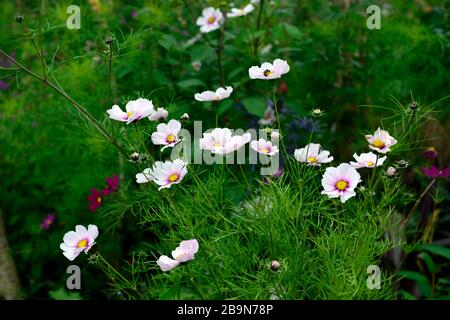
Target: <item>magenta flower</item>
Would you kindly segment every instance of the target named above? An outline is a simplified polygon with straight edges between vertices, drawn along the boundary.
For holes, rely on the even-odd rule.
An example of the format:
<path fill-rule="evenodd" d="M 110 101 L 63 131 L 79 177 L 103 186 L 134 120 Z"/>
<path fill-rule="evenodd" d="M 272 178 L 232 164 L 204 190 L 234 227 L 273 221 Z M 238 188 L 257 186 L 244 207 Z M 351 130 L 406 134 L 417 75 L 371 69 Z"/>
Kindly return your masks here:
<path fill-rule="evenodd" d="M 101 205 L 103 201 L 103 197 L 104 195 L 96 189 L 92 189 L 91 192 L 91 193 L 87 198 L 89 202 L 89 204 L 88 209 L 93 212 L 97 210 Z"/>
<path fill-rule="evenodd" d="M 427 169 L 428 168 L 422 167 L 420 168 L 423 173 L 428 177 L 433 178 L 445 178 L 449 176 L 450 174 L 450 167 L 448 167 L 444 169 L 440 169 L 435 166 L 432 166 Z"/>
<path fill-rule="evenodd" d="M 40 226 L 42 229 L 49 230 L 51 226 L 54 222 L 56 217 L 55 214 L 51 213 L 49 214 L 43 218 L 42 222 L 41 222 Z"/>
<path fill-rule="evenodd" d="M 117 175 L 113 175 L 112 177 L 108 177 L 106 178 L 107 188 L 103 189 L 101 193 L 102 193 L 103 196 L 106 196 L 118 190 L 119 184 L 119 176 Z"/>

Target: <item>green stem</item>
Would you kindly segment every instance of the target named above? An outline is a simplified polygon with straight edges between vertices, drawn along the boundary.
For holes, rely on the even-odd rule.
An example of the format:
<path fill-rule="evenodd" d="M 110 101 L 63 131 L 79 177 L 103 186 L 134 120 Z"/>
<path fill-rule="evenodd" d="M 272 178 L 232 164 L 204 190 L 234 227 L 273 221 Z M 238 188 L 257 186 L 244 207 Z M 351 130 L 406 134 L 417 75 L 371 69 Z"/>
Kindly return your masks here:
<path fill-rule="evenodd" d="M 264 0 L 260 0 L 259 10 L 257 20 L 256 32 L 258 32 L 260 30 L 262 18 L 262 15 L 264 7 Z M 258 35 L 258 37 L 254 39 L 254 54 L 257 58 L 258 54 L 259 38 L 259 36 Z"/>
<path fill-rule="evenodd" d="M 40 81 L 48 86 L 57 92 L 74 106 L 80 113 L 92 126 L 96 128 L 99 133 L 112 144 L 126 157 L 128 157 L 127 153 L 114 139 L 106 130 L 84 107 L 79 104 L 72 98 L 61 88 L 57 85 L 56 85 L 41 77 L 20 63 L 10 56 L 4 51 L 0 48 L 0 53 L 7 57 L 11 61 L 21 69 L 36 79 Z"/>
<path fill-rule="evenodd" d="M 39 20 L 38 21 L 39 40 L 40 46 L 40 53 L 41 61 L 43 72 L 43 76 L 46 81 L 47 79 L 46 65 L 44 57 L 43 41 L 42 22 L 42 17 L 44 13 L 45 7 L 45 0 L 40 0 Z"/>

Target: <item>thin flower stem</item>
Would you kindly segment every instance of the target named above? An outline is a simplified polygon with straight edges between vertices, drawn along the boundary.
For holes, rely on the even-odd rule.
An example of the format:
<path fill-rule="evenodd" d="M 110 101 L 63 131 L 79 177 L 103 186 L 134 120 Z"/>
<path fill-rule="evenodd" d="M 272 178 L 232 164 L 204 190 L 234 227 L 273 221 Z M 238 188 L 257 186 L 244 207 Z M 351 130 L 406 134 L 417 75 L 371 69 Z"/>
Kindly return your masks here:
<path fill-rule="evenodd" d="M 108 45 L 109 46 L 109 50 L 108 69 L 108 99 L 111 105 L 112 103 L 113 105 L 112 90 L 112 52 L 111 41 Z"/>
<path fill-rule="evenodd" d="M 243 177 L 248 187 L 251 189 L 251 185 L 248 180 L 242 167 L 242 164 L 239 164 L 239 167 Z"/>
<path fill-rule="evenodd" d="M 259 10 L 257 19 L 256 32 L 257 32 L 260 30 L 262 18 L 262 15 L 264 7 L 264 0 L 260 0 Z M 259 36 L 254 39 L 254 54 L 257 58 L 258 56 L 259 37 Z"/>
<path fill-rule="evenodd" d="M 0 53 L 5 56 L 22 70 L 48 86 L 57 92 L 63 97 L 71 103 L 80 113 L 92 126 L 96 128 L 99 133 L 119 150 L 124 156 L 128 156 L 127 152 L 123 149 L 107 131 L 98 121 L 98 120 L 91 115 L 85 108 L 78 103 L 66 93 L 63 89 L 44 78 L 41 77 L 20 63 L 10 56 L 4 51 L 0 48 Z"/>
<path fill-rule="evenodd" d="M 43 72 L 43 76 L 46 81 L 47 79 L 47 70 L 45 61 L 44 56 L 43 41 L 42 22 L 42 18 L 44 13 L 45 7 L 45 0 L 40 0 L 39 16 L 38 23 L 39 38 L 40 50 L 40 55 Z"/>
<path fill-rule="evenodd" d="M 225 85 L 224 73 L 223 68 L 222 54 L 224 46 L 224 36 L 226 21 L 226 13 L 223 13 L 224 19 L 224 21 L 220 28 L 220 33 L 219 31 L 217 50 L 216 48 L 217 57 L 219 72 L 221 86 L 224 87 Z"/>
<path fill-rule="evenodd" d="M 412 216 L 423 198 L 428 192 L 433 185 L 435 184 L 436 180 L 436 178 L 434 178 L 428 185 L 426 188 L 417 200 L 412 208 L 409 213 L 407 217 L 404 222 L 404 225 L 407 225 Z"/>

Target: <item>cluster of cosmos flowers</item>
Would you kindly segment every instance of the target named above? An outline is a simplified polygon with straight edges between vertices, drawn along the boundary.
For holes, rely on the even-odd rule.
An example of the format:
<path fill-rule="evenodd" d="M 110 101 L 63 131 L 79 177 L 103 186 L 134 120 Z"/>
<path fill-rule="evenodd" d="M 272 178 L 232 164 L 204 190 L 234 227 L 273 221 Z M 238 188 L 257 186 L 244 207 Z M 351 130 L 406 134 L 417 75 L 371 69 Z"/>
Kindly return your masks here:
<path fill-rule="evenodd" d="M 355 161 L 340 164 L 336 167 L 327 167 L 322 178 L 323 193 L 330 198 L 339 198 L 343 202 L 356 195 L 355 189 L 361 181 L 361 177 L 357 170 L 365 168 L 374 168 L 382 165 L 386 161 L 386 156 L 380 157 L 390 151 L 397 142 L 388 132 L 379 128 L 374 134 L 366 136 L 370 149 L 378 153 L 371 152 L 353 155 Z M 182 126 L 178 120 L 172 119 L 166 123 L 169 113 L 163 108 L 155 108 L 152 101 L 144 98 L 128 101 L 123 111 L 118 105 L 114 105 L 107 112 L 111 119 L 129 124 L 146 118 L 150 121 L 165 121 L 158 124 L 155 131 L 151 135 L 151 140 L 154 145 L 161 146 L 161 152 L 167 148 L 172 148 L 181 142 L 180 133 Z M 269 141 L 262 139 L 252 141 L 250 133 L 245 133 L 241 135 L 233 134 L 229 128 L 215 128 L 210 132 L 205 132 L 199 142 L 200 148 L 219 155 L 227 155 L 236 151 L 248 144 L 250 148 L 263 155 L 272 156 L 279 153 L 278 146 Z M 158 186 L 158 190 L 169 188 L 175 184 L 179 184 L 188 172 L 187 163 L 180 159 L 172 161 L 155 161 L 152 166 L 135 175 L 137 184 L 152 182 Z M 95 243 L 98 233 L 98 228 L 94 225 L 85 226 L 77 225 L 74 230 L 66 233 L 60 246 L 65 256 L 72 261 L 82 252 L 87 253 Z M 200 245 L 196 239 L 182 241 L 171 253 L 172 258 L 164 254 L 157 260 L 157 264 L 164 273 L 174 268 L 180 264 L 194 259 Z M 286 60 L 276 59 L 271 63 L 265 62 L 258 66 L 253 66 L 248 69 L 248 74 L 251 79 L 269 80 L 278 79 L 290 71 L 290 67 Z M 309 166 L 319 166 L 332 162 L 334 158 L 317 143 L 310 143 L 304 147 L 295 150 L 294 156 L 296 160 Z M 224 19 L 223 11 L 213 8 L 205 8 L 196 23 L 200 26 L 200 31 L 204 33 L 219 29 Z M 201 102 L 216 102 L 230 97 L 233 92 L 232 86 L 227 86 L 194 94 L 194 100 Z M 107 181 L 109 188 L 100 192 L 95 189 L 89 197 L 91 211 L 97 209 L 100 205 L 104 196 L 117 189 L 118 180 Z M 259 1 L 254 1 L 242 8 L 234 8 L 225 16 L 232 18 L 246 15 L 254 10 L 254 5 Z M 274 131 L 270 138 L 276 142 L 281 137 Z M 262 120 L 275 116 L 271 114 Z"/>

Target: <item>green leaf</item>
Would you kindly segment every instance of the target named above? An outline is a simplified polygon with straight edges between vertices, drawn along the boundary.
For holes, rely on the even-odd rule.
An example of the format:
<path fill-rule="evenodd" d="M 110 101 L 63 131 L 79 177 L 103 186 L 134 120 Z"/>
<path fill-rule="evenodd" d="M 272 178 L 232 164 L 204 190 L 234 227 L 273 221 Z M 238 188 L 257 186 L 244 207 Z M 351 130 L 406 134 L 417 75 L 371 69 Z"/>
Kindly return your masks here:
<path fill-rule="evenodd" d="M 289 36 L 295 39 L 301 40 L 302 39 L 302 35 L 300 30 L 295 26 L 287 23 L 285 23 L 284 26 L 286 31 Z"/>
<path fill-rule="evenodd" d="M 252 114 L 259 117 L 263 117 L 266 109 L 266 105 L 265 101 L 261 98 L 253 97 L 248 98 L 242 99 L 242 102 L 247 111 Z"/>
<path fill-rule="evenodd" d="M 431 256 L 427 253 L 426 252 L 422 252 L 420 256 L 424 261 L 427 266 L 428 270 L 432 273 L 435 273 L 437 269 L 436 265 L 433 260 Z"/>
<path fill-rule="evenodd" d="M 189 88 L 195 86 L 200 86 L 205 87 L 206 85 L 202 80 L 195 78 L 191 78 L 193 79 L 187 79 L 179 81 L 177 84 L 179 87 L 184 89 Z"/>
<path fill-rule="evenodd" d="M 409 271 L 401 271 L 400 270 L 399 275 L 411 280 L 416 281 L 419 289 L 422 294 L 426 297 L 432 297 L 433 293 L 432 288 L 428 280 L 424 275 L 417 272 Z"/>
<path fill-rule="evenodd" d="M 421 249 L 426 250 L 436 255 L 438 255 L 446 258 L 450 260 L 450 249 L 443 246 L 436 245 L 430 244 L 425 245 L 421 246 Z"/>

